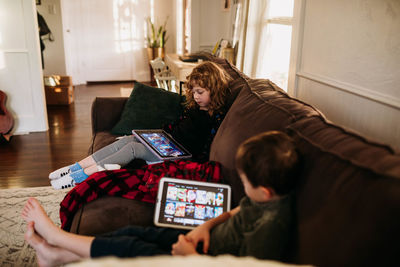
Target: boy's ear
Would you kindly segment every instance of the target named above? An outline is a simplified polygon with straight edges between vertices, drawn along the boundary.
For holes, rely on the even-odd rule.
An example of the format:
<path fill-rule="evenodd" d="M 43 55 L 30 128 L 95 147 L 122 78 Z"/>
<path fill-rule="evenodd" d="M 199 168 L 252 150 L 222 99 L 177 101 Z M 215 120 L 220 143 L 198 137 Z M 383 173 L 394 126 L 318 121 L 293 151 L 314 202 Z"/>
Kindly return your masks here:
<path fill-rule="evenodd" d="M 275 194 L 273 190 L 272 189 L 272 188 L 261 186 L 261 187 L 263 194 L 264 200 L 267 201 L 271 199 Z"/>

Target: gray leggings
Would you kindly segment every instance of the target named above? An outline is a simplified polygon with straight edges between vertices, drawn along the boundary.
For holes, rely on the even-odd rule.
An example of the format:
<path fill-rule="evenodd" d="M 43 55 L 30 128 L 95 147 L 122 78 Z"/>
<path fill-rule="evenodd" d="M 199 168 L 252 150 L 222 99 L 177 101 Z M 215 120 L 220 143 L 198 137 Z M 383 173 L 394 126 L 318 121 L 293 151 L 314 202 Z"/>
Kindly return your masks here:
<path fill-rule="evenodd" d="M 92 154 L 92 156 L 97 165 L 104 167 L 104 164 L 118 164 L 122 166 L 126 165 L 133 159 L 137 158 L 145 160 L 149 162 L 160 161 L 148 148 L 141 143 L 136 140 L 134 136 L 126 136 L 117 141 L 116 141 L 111 144 L 106 146 Z"/>

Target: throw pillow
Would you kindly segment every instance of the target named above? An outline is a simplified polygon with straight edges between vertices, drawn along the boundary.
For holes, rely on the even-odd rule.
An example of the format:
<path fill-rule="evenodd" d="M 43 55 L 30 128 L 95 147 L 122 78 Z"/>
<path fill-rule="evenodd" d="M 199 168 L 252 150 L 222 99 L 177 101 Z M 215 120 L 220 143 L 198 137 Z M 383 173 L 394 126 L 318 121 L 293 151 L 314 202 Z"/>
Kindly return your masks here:
<path fill-rule="evenodd" d="M 111 133 L 118 135 L 130 135 L 133 129 L 156 129 L 160 128 L 165 124 L 171 123 L 179 118 L 183 110 L 183 105 L 184 97 L 180 96 L 179 94 L 170 92 L 162 89 L 149 86 L 136 82 L 133 90 L 123 109 L 121 117 L 117 124 L 112 128 Z"/>

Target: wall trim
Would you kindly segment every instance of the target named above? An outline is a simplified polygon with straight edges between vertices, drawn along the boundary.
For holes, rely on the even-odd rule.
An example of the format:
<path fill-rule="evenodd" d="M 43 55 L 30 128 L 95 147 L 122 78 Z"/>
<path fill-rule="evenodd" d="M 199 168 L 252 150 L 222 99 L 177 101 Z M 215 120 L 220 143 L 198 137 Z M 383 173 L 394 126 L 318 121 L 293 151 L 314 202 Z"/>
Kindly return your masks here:
<path fill-rule="evenodd" d="M 202 42 L 204 43 L 199 43 L 199 46 L 211 46 L 213 47 L 217 44 L 210 42 Z"/>
<path fill-rule="evenodd" d="M 322 84 L 327 85 L 352 94 L 363 97 L 381 104 L 383 104 L 400 110 L 400 100 L 393 97 L 370 90 L 363 87 L 354 85 L 349 83 L 338 81 L 325 76 L 310 73 L 302 71 L 300 71 L 295 74 L 299 77 L 303 78 Z"/>
<path fill-rule="evenodd" d="M 301 69 L 302 56 L 302 52 L 304 32 L 305 8 L 306 4 L 306 0 L 300 0 L 294 2 L 293 18 L 292 35 L 291 45 L 290 60 L 289 66 L 288 77 L 287 91 L 291 96 L 297 97 L 298 82 L 297 71 Z"/>

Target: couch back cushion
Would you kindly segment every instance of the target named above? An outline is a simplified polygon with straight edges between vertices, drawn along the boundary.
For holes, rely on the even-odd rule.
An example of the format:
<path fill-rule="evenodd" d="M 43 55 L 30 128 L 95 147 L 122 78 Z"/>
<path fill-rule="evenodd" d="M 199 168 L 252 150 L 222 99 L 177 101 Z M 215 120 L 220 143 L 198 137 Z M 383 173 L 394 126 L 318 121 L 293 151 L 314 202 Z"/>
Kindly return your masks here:
<path fill-rule="evenodd" d="M 182 112 L 184 107 L 183 104 L 184 98 L 178 94 L 170 92 L 160 88 L 157 88 L 136 82 L 130 96 L 126 102 L 119 121 L 114 126 L 111 130 L 111 133 L 117 135 L 130 135 L 133 129 L 156 129 L 161 127 L 162 125 L 170 123 L 178 119 Z"/>
<path fill-rule="evenodd" d="M 235 169 L 235 154 L 238 147 L 243 141 L 250 137 L 262 132 L 272 130 L 283 130 L 293 122 L 303 117 L 321 115 L 316 109 L 298 100 L 292 98 L 268 80 L 246 79 L 242 77 L 235 80 L 235 86 L 241 87 L 241 90 L 227 114 L 216 135 L 213 141 L 210 152 L 210 159 L 222 163 L 223 176 L 232 187 L 233 197 L 233 203 L 235 206 L 244 195 L 243 187 Z"/>
<path fill-rule="evenodd" d="M 240 77 L 247 78 L 249 78 L 248 77 L 225 59 L 214 56 L 208 53 L 204 53 L 203 55 L 208 58 L 208 60 L 212 61 L 212 62 L 216 63 L 222 67 L 227 73 L 231 78 L 233 80 L 234 80 Z"/>
<path fill-rule="evenodd" d="M 309 117 L 296 122 L 288 127 L 288 131 L 294 138 L 303 157 L 304 168 L 300 178 L 300 184 L 297 196 L 298 233 L 294 248 L 295 262 L 311 264 L 318 266 L 387 266 L 399 262 L 398 255 L 400 248 L 400 155 L 395 153 L 390 147 L 372 142 L 351 132 L 327 122 L 322 117 Z"/>

